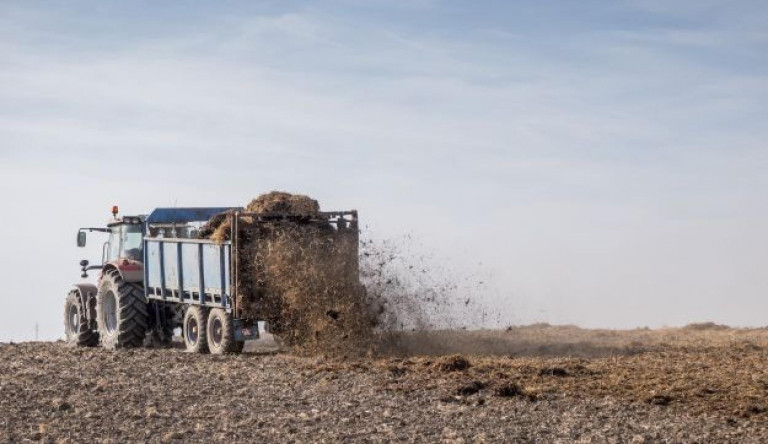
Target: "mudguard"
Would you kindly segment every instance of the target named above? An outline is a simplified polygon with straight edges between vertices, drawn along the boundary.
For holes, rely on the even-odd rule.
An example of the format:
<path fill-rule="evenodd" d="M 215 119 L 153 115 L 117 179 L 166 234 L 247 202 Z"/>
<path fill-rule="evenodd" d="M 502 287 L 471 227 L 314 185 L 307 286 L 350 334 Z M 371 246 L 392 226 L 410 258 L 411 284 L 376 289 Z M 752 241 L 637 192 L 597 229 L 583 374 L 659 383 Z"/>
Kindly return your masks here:
<path fill-rule="evenodd" d="M 139 261 L 128 259 L 117 259 L 106 264 L 102 270 L 102 275 L 111 270 L 117 271 L 125 282 L 134 283 L 143 283 L 143 264 Z"/>

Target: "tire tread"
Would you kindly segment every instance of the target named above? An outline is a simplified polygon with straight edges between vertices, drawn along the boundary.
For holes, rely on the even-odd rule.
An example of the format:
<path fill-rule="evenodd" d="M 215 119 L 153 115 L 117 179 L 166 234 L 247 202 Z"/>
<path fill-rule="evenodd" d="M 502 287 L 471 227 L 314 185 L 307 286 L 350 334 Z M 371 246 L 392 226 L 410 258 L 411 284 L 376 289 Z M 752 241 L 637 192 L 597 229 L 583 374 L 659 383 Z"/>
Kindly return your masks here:
<path fill-rule="evenodd" d="M 109 349 L 141 347 L 149 325 L 147 305 L 140 287 L 134 284 L 124 282 L 119 273 L 113 270 L 107 273 L 103 278 L 99 286 L 99 295 L 97 303 L 97 322 L 103 346 Z M 102 294 L 110 289 L 115 293 L 118 313 L 117 318 L 116 334 L 111 336 L 106 334 L 106 328 L 103 322 L 102 303 L 103 299 Z"/>
<path fill-rule="evenodd" d="M 64 315 L 65 337 L 67 344 L 74 347 L 93 347 L 99 345 L 99 334 L 90 328 L 88 319 L 85 314 L 86 309 L 78 291 L 74 289 L 69 292 L 65 301 Z M 69 332 L 69 307 L 73 304 L 77 306 L 79 319 L 77 332 Z"/>

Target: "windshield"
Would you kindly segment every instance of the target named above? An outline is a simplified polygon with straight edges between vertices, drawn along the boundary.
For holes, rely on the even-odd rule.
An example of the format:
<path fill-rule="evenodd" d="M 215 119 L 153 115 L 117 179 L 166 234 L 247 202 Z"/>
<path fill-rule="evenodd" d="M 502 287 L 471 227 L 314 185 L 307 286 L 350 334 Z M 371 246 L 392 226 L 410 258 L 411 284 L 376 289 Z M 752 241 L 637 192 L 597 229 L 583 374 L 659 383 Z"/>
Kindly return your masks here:
<path fill-rule="evenodd" d="M 142 225 L 138 224 L 131 224 L 129 225 L 118 225 L 111 227 L 111 231 L 109 240 L 109 244 L 107 262 L 113 261 L 119 258 L 130 259 L 142 261 L 142 248 L 143 242 Z"/>
<path fill-rule="evenodd" d="M 122 230 L 122 238 L 121 257 L 136 260 L 142 260 L 142 225 L 123 225 Z"/>
<path fill-rule="evenodd" d="M 106 262 L 109 262 L 118 258 L 120 249 L 120 226 L 111 227 L 111 230 L 108 242 L 109 248 L 108 246 Z"/>

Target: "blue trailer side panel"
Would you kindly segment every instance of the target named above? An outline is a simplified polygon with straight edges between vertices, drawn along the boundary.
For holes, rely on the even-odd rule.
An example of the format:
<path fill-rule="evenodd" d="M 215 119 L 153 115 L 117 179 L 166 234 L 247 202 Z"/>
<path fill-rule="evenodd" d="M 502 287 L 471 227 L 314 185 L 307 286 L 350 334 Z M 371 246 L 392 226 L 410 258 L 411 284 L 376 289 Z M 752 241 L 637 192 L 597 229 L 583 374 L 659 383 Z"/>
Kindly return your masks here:
<path fill-rule="evenodd" d="M 147 298 L 231 309 L 230 288 L 230 264 L 231 244 L 227 242 L 219 244 L 208 240 L 163 238 L 145 238 L 145 269 L 146 281 L 145 288 Z"/>
<path fill-rule="evenodd" d="M 182 265 L 183 287 L 184 291 L 190 294 L 193 300 L 194 299 L 200 300 L 200 286 L 199 267 L 198 244 L 191 244 L 179 243 L 182 253 Z"/>
<path fill-rule="evenodd" d="M 215 293 L 222 294 L 221 288 L 222 279 L 223 275 L 225 278 L 225 282 L 228 286 L 229 281 L 227 273 L 228 271 L 228 260 L 225 264 L 225 269 L 221 270 L 220 258 L 221 250 L 214 245 L 204 244 L 203 249 L 204 279 L 206 287 L 206 293 Z M 223 293 L 228 293 L 228 287 L 227 290 Z"/>
<path fill-rule="evenodd" d="M 164 285 L 161 273 L 161 267 L 157 266 L 151 266 L 151 264 L 157 264 L 161 260 L 160 253 L 161 244 L 154 242 L 145 242 L 145 264 L 144 268 L 146 277 L 145 286 L 153 288 L 163 289 Z"/>
<path fill-rule="evenodd" d="M 166 289 L 171 292 L 171 296 L 178 297 L 178 294 L 173 293 L 174 289 L 178 290 L 178 279 L 177 258 L 176 243 L 161 242 L 161 247 L 163 251 L 163 259 L 161 263 L 165 278 Z"/>

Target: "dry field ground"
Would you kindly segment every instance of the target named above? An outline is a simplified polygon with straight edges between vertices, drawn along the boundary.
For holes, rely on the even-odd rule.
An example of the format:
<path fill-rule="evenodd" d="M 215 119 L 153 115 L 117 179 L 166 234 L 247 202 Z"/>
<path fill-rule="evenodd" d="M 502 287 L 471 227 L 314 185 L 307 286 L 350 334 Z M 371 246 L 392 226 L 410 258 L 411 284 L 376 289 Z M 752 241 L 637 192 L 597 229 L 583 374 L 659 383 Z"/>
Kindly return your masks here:
<path fill-rule="evenodd" d="M 251 343 L 248 353 L 236 356 L 191 355 L 178 349 L 108 352 L 98 349 L 68 349 L 60 343 L 0 344 L 0 442 L 374 442 L 768 442 L 768 329 L 736 330 L 706 324 L 683 329 L 611 331 L 537 325 L 501 331 L 412 333 L 401 336 L 389 357 L 366 358 L 301 357 L 278 351 L 268 343 Z"/>

